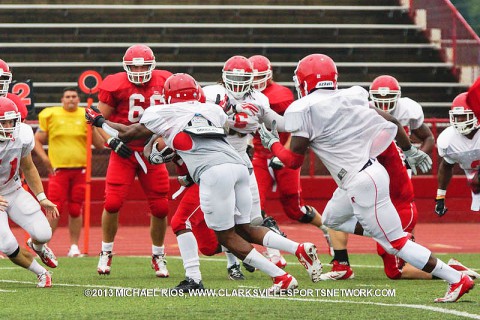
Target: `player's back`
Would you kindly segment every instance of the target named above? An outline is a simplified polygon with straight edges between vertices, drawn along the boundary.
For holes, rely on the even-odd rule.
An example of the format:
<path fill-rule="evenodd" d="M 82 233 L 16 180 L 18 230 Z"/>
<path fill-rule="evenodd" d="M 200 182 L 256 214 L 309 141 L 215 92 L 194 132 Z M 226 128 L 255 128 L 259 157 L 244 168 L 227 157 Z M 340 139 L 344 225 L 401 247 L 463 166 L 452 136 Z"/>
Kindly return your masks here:
<path fill-rule="evenodd" d="M 369 158 L 373 158 L 385 150 L 393 139 L 396 133 L 396 126 L 382 118 L 373 110 L 369 109 L 368 94 L 363 88 L 357 86 L 348 89 L 334 90 L 318 90 L 295 102 L 288 108 L 285 114 L 286 129 L 294 135 L 310 139 L 310 146 L 325 165 L 339 185 L 349 179 L 343 179 L 349 174 L 360 170 Z"/>

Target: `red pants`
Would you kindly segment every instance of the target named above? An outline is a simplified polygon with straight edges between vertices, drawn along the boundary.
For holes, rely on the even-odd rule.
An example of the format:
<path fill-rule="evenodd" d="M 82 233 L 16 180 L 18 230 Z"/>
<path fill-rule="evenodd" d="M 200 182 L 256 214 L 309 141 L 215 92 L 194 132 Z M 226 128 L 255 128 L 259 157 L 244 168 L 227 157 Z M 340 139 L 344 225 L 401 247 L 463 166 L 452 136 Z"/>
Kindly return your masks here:
<path fill-rule="evenodd" d="M 57 205 L 59 212 L 63 213 L 66 203 L 69 215 L 73 217 L 79 217 L 82 213 L 83 204 L 85 197 L 86 180 L 85 179 L 85 168 L 80 168 L 70 169 L 66 168 L 56 169 L 54 174 L 49 175 L 48 188 L 48 199 Z"/>
<path fill-rule="evenodd" d="M 258 185 L 261 207 L 264 211 L 267 194 L 272 188 L 275 182 L 280 196 L 280 200 L 285 213 L 290 218 L 297 221 L 305 215 L 301 210 L 301 208 L 304 204 L 301 196 L 300 175 L 300 168 L 294 170 L 289 168 L 285 168 L 274 170 L 269 168 L 268 164 L 270 160 L 266 158 L 254 157 L 253 162 L 254 170 Z"/>

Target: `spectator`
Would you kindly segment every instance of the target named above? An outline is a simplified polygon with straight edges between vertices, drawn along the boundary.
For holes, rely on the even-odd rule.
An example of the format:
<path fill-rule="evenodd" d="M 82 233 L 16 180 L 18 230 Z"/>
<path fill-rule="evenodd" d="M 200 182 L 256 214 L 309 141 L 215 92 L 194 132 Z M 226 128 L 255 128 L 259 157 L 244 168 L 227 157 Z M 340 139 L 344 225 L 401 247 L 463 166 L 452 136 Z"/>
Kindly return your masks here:
<path fill-rule="evenodd" d="M 56 205 L 61 215 L 68 210 L 69 218 L 68 222 L 70 239 L 70 248 L 68 252 L 68 257 L 76 257 L 81 255 L 78 245 L 82 226 L 82 211 L 86 188 L 85 169 L 87 164 L 86 151 L 87 126 L 84 120 L 84 109 L 79 107 L 80 100 L 77 88 L 64 88 L 61 100 L 62 106 L 46 108 L 39 113 L 39 127 L 35 134 L 35 151 L 48 171 L 49 176 L 48 183 L 48 197 Z M 104 139 L 99 134 L 95 128 L 93 132 L 93 142 L 96 148 L 103 149 Z M 50 221 L 53 232 L 57 228 L 59 219 Z M 48 155 L 42 146 L 49 145 Z"/>

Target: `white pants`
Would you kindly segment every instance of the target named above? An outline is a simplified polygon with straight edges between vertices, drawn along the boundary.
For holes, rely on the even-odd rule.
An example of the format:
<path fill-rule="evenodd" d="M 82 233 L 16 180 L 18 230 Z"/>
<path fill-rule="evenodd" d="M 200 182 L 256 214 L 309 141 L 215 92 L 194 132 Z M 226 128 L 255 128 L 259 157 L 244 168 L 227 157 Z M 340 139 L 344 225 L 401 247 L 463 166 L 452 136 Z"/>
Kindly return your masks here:
<path fill-rule="evenodd" d="M 332 197 L 327 204 L 322 217 L 323 222 L 326 226 L 336 230 L 353 233 L 357 221 L 361 224 L 366 233 L 370 235 L 388 252 L 393 254 L 397 251 L 392 247 L 390 243 L 407 235 L 402 228 L 400 219 L 397 212 L 390 199 L 389 192 L 389 177 L 384 167 L 375 160 L 372 165 L 355 175 L 343 189 L 337 188 Z"/>
<path fill-rule="evenodd" d="M 22 188 L 6 195 L 2 195 L 8 202 L 9 204 L 6 211 L 0 211 L 0 250 L 7 255 L 12 254 L 18 247 L 18 243 L 10 229 L 8 222 L 8 218 L 9 218 L 24 230 L 29 233 L 32 238 L 42 243 L 46 243 L 51 239 L 52 231 L 47 219 L 41 210 L 40 206 L 33 196 Z"/>
<path fill-rule="evenodd" d="M 254 173 L 253 170 L 249 177 L 250 183 L 250 189 L 252 197 L 252 206 L 250 216 L 252 223 L 255 221 L 262 223 L 263 219 L 261 213 L 260 197 L 259 193 L 258 184 Z"/>
<path fill-rule="evenodd" d="M 214 166 L 203 172 L 200 177 L 199 189 L 200 199 L 200 205 L 204 215 L 207 226 L 216 231 L 228 230 L 238 224 L 243 224 L 250 223 L 250 217 L 252 206 L 252 197 L 250 189 L 250 178 L 248 170 L 245 165 L 227 163 Z"/>

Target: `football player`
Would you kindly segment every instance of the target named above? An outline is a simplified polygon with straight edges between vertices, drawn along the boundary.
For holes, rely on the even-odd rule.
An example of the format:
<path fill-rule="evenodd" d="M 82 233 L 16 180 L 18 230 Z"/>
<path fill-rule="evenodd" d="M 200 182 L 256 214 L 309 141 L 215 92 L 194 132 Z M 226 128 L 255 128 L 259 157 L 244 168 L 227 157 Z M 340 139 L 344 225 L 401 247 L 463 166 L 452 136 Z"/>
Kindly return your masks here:
<path fill-rule="evenodd" d="M 327 227 L 345 232 L 371 236 L 389 253 L 394 255 L 416 267 L 448 282 L 449 286 L 444 297 L 435 299 L 435 302 L 455 302 L 474 287 L 473 279 L 454 269 L 432 255 L 428 249 L 410 240 L 408 233 L 404 232 L 397 212 L 391 201 L 389 193 L 389 179 L 387 171 L 375 158 L 389 146 L 395 137 L 412 168 L 419 167 L 423 170 L 431 168 L 431 159 L 423 152 L 410 143 L 408 135 L 402 130 L 403 134 L 397 135 L 397 130 L 402 127 L 389 122 L 369 108 L 368 95 L 367 91 L 358 86 L 345 89 L 337 89 L 338 72 L 334 61 L 328 56 L 321 54 L 312 54 L 300 60 L 294 73 L 294 80 L 300 99 L 294 102 L 285 113 L 285 127 L 292 135 L 290 150 L 284 148 L 274 127 L 270 132 L 263 124 L 260 130 L 260 136 L 264 145 L 287 166 L 297 168 L 302 165 L 305 154 L 310 147 L 327 168 L 338 186 L 328 203 L 322 216 L 323 222 Z"/>
<path fill-rule="evenodd" d="M 437 142 L 438 153 L 442 158 L 438 170 L 438 188 L 436 198 L 435 212 L 442 217 L 447 211 L 445 204 L 445 199 L 448 185 L 453 174 L 453 169 L 456 163 L 463 169 L 471 187 L 472 200 L 471 207 L 472 211 L 480 211 L 480 194 L 478 176 L 478 171 L 480 168 L 480 136 L 478 129 L 480 125 L 476 116 L 467 102 L 467 92 L 460 94 L 453 100 L 449 116 L 451 126 L 445 129 L 439 136 Z"/>
<path fill-rule="evenodd" d="M 31 235 L 26 244 L 38 254 L 44 264 L 52 268 L 56 267 L 58 263 L 54 254 L 46 244 L 52 236 L 52 231 L 47 219 L 58 218 L 59 214 L 55 204 L 48 200 L 44 192 L 41 180 L 37 170 L 32 160 L 31 154 L 34 144 L 34 137 L 31 127 L 21 122 L 21 116 L 14 102 L 7 98 L 0 96 L 0 214 L 0 250 L 14 263 L 36 274 L 38 279 L 37 287 L 52 287 L 51 273 L 36 262 L 32 254 L 27 250 L 20 247 L 9 226 L 8 222 L 9 218 Z M 36 195 L 38 203 L 29 192 L 22 188 L 19 169 L 23 171 L 28 185 L 32 193 Z M 41 207 L 46 210 L 47 218 L 41 210 Z"/>
<path fill-rule="evenodd" d="M 24 122 L 28 114 L 28 111 L 25 105 L 20 98 L 20 97 L 12 93 L 9 93 L 9 87 L 12 81 L 12 73 L 7 63 L 0 58 L 0 97 L 6 97 L 11 100 L 15 103 L 21 115 L 21 120 Z"/>
<path fill-rule="evenodd" d="M 300 184 L 300 168 L 296 169 L 286 168 L 268 149 L 264 148 L 257 132 L 253 138 L 254 152 L 254 156 L 252 161 L 258 184 L 262 213 L 264 213 L 267 194 L 269 190 L 275 191 L 278 190 L 281 204 L 286 215 L 290 218 L 297 221 L 314 225 L 322 230 L 326 238 L 329 249 L 331 248 L 329 235 L 326 227 L 322 225 L 321 217 L 317 210 L 311 206 L 305 205 L 301 194 L 302 192 Z M 253 85 L 254 89 L 263 93 L 268 98 L 271 109 L 283 116 L 285 111 L 294 100 L 293 94 L 291 90 L 273 81 L 272 76 L 273 76 L 272 67 L 269 59 L 261 55 L 256 55 L 249 58 L 249 60 L 252 64 L 254 76 Z M 290 134 L 286 132 L 279 133 L 280 141 L 283 145 L 288 144 Z M 271 260 L 283 262 L 279 257 L 271 254 Z M 333 255 L 332 250 L 328 251 Z"/>
<path fill-rule="evenodd" d="M 112 150 L 109 161 L 106 177 L 105 202 L 102 217 L 102 247 L 97 268 L 98 273 L 104 275 L 110 274 L 114 241 L 118 226 L 118 215 L 136 175 L 145 193 L 151 213 L 150 232 L 152 240 L 152 258 L 151 263 L 157 277 L 169 277 L 166 265 L 164 246 L 164 239 L 167 226 L 168 204 L 167 196 L 169 189 L 168 173 L 164 164 L 156 166 L 151 165 L 142 155 L 145 139 L 138 139 L 125 144 L 120 140 L 103 133 L 104 137 Z M 164 82 L 172 74 L 164 70 L 155 70 L 156 62 L 154 54 L 148 46 L 140 44 L 136 44 L 127 49 L 123 58 L 123 67 L 125 71 L 107 76 L 100 86 L 98 107 L 106 119 L 127 125 L 138 123 L 146 109 L 153 105 L 164 104 L 162 93 Z"/>
<path fill-rule="evenodd" d="M 297 288 L 296 279 L 262 256 L 250 243 L 272 246 L 295 254 L 307 270 L 312 280 L 316 283 L 321 272 L 321 265 L 318 259 L 315 246 L 311 243 L 299 244 L 283 237 L 265 227 L 255 227 L 250 224 L 252 203 L 250 189 L 250 173 L 246 162 L 229 143 L 225 142 L 227 117 L 217 105 L 212 103 L 200 103 L 200 87 L 192 77 L 186 74 L 173 74 L 165 83 L 164 96 L 168 104 L 164 106 L 155 106 L 146 110 L 139 124 L 127 126 L 107 121 L 94 109 L 86 109 L 86 116 L 89 122 L 96 126 L 101 127 L 111 135 L 124 140 L 150 136 L 155 133 L 163 137 L 166 144 L 180 156 L 185 163 L 192 180 L 199 185 L 200 204 L 208 227 L 214 230 L 220 243 L 241 259 L 250 265 L 263 271 L 273 278 L 273 285 L 270 289 L 271 294 Z M 148 157 L 153 163 L 161 163 L 170 157 L 171 153 L 165 154 L 165 148 L 159 151 L 155 142 Z"/>

